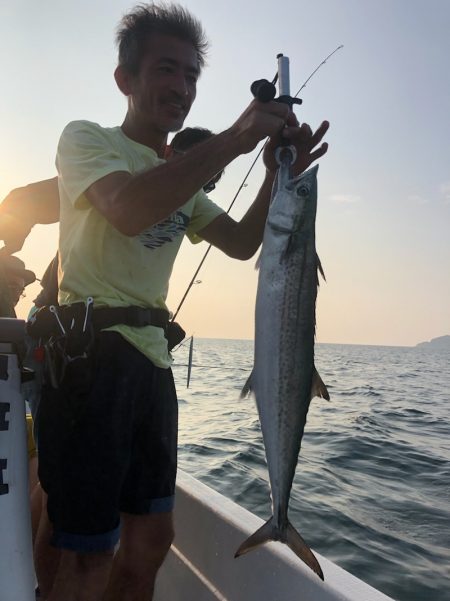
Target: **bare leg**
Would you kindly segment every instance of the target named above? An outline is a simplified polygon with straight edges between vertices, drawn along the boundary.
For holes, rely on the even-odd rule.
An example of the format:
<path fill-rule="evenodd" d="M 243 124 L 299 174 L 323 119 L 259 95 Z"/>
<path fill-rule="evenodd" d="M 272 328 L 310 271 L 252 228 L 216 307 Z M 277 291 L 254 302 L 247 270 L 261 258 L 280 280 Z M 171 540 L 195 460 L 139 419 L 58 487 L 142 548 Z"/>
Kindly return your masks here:
<path fill-rule="evenodd" d="M 31 509 L 32 533 L 33 546 L 35 541 L 40 518 L 42 504 L 41 495 L 41 489 L 37 474 L 37 469 L 38 461 L 36 456 L 30 459 L 29 464 L 29 486 Z"/>
<path fill-rule="evenodd" d="M 47 495 L 41 488 L 42 505 L 38 527 L 34 547 L 34 558 L 35 570 L 40 591 L 43 598 L 46 599 L 51 591 L 58 566 L 60 558 L 60 550 L 50 545 L 53 529 L 47 513 Z"/>
<path fill-rule="evenodd" d="M 29 477 L 29 487 L 30 495 L 39 481 L 38 476 L 38 461 L 37 456 L 33 456 L 29 461 L 29 471 L 28 469 Z"/>
<path fill-rule="evenodd" d="M 154 586 L 157 573 L 169 549 L 173 539 L 173 523 L 172 512 L 143 515 L 122 514 L 120 547 L 115 556 L 109 582 L 102 601 L 150 601 L 153 597 Z"/>
<path fill-rule="evenodd" d="M 47 597 L 48 601 L 101 601 L 107 582 L 110 572 L 113 554 L 112 550 L 108 552 L 83 554 L 72 551 L 62 550 L 57 572 L 52 590 L 49 596 Z"/>

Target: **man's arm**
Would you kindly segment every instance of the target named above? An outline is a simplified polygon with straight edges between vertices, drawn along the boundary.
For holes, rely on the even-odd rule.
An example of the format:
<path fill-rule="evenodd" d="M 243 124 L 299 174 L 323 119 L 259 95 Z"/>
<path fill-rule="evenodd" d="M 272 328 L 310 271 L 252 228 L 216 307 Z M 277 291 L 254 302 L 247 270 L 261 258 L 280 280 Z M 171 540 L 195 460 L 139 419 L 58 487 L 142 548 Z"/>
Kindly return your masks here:
<path fill-rule="evenodd" d="M 262 241 L 266 219 L 269 207 L 274 178 L 274 173 L 268 172 L 256 198 L 242 219 L 238 223 L 227 214 L 220 215 L 198 232 L 199 236 L 222 251 L 230 257 L 242 260 L 246 260 L 252 257 L 259 247 Z"/>
<path fill-rule="evenodd" d="M 279 139 L 270 141 L 265 147 L 264 158 L 267 169 L 265 180 L 255 200 L 239 223 L 235 221 L 227 215 L 220 215 L 198 233 L 201 237 L 221 250 L 231 257 L 243 260 L 251 258 L 257 250 L 262 242 L 265 226 L 277 164 L 274 160 L 274 149 L 281 143 Z M 328 122 L 323 122 L 314 135 L 308 125 L 304 124 L 300 127 L 288 127 L 285 131 L 286 135 L 290 136 L 290 142 L 296 147 L 297 157 L 292 169 L 294 175 L 298 175 L 307 169 L 311 163 L 325 154 L 328 148 L 328 144 L 322 144 L 319 148 L 315 148 L 321 141 L 329 126 Z"/>
<path fill-rule="evenodd" d="M 5 243 L 5 247 L 9 253 L 13 253 L 21 249 L 26 238 L 35 224 L 47 224 L 59 222 L 59 198 L 57 177 L 50 179 L 36 182 L 14 190 L 9 193 L 0 205 L 0 237 Z"/>
<path fill-rule="evenodd" d="M 260 140 L 268 136 L 275 136 L 283 127 L 288 119 L 289 107 L 273 102 L 265 104 L 253 101 L 231 128 L 196 146 L 184 155 L 171 161 L 135 175 L 124 172 L 115 172 L 98 180 L 86 190 L 85 195 L 90 202 L 118 231 L 128 236 L 134 236 L 151 226 L 165 219 L 181 206 L 217 173 L 238 156 L 251 151 Z"/>

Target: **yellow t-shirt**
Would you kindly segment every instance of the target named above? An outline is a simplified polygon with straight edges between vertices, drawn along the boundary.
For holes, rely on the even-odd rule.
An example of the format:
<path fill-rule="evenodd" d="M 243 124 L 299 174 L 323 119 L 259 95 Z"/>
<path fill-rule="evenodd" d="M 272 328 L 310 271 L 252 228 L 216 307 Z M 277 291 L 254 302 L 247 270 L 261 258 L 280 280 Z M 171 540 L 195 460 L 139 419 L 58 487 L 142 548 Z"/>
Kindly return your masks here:
<path fill-rule="evenodd" d="M 87 121 L 74 121 L 66 126 L 60 139 L 56 161 L 59 176 L 60 212 L 60 241 L 59 304 L 70 304 L 93 296 L 95 306 L 117 307 L 134 305 L 167 309 L 166 302 L 169 280 L 175 259 L 185 233 L 194 243 L 200 239 L 194 235 L 224 211 L 207 198 L 202 189 L 167 219 L 151 227 L 135 237 L 128 237 L 120 233 L 89 203 L 84 193 L 91 184 L 111 173 L 123 170 L 132 174 L 164 163 L 153 150 L 128 138 L 119 127 L 105 128 Z M 152 326 L 137 328 L 126 326 L 113 326 L 113 330 L 117 331 L 159 367 L 169 367 L 171 360 L 163 330 Z"/>

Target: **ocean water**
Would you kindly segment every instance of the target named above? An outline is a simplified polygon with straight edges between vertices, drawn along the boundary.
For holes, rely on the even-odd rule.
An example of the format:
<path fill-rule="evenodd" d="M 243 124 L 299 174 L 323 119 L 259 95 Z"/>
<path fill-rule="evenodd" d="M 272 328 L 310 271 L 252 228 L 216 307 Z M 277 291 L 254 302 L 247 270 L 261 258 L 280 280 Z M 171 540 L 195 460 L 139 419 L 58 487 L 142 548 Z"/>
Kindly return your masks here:
<path fill-rule="evenodd" d="M 398 601 L 450 601 L 450 353 L 416 348 L 317 344 L 316 365 L 330 392 L 331 402 L 314 398 L 310 408 L 290 501 L 290 519 L 312 548 L 355 575 Z M 188 345 L 176 350 L 174 369 L 180 404 L 179 467 L 264 519 L 270 517 L 270 498 L 264 450 L 256 408 L 253 399 L 239 399 L 239 393 L 251 370 L 253 358 L 253 341 L 239 340 L 195 339 L 190 388 L 186 388 Z"/>

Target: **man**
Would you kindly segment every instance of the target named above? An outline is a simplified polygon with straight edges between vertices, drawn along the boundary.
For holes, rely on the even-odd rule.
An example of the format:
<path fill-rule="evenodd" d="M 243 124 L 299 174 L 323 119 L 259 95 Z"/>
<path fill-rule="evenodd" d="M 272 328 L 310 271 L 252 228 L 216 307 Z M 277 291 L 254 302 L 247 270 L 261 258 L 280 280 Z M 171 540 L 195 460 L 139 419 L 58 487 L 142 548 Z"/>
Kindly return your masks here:
<path fill-rule="evenodd" d="M 5 242 L 5 255 L 20 250 L 32 228 L 37 223 L 41 224 L 56 223 L 59 219 L 59 200 L 58 177 L 42 180 L 14 190 L 10 192 L 0 205 L 0 239 Z M 214 135 L 212 131 L 206 128 L 198 127 L 188 127 L 174 135 L 163 156 L 167 160 L 183 155 L 193 146 L 210 138 Z M 58 253 L 48 266 L 41 280 L 42 290 L 34 301 L 35 306 L 39 308 L 46 305 L 57 304 L 58 286 Z M 206 194 L 213 191 L 223 175 L 223 169 L 202 187 Z"/>
<path fill-rule="evenodd" d="M 47 224 L 56 223 L 59 219 L 59 202 L 57 178 L 52 178 L 15 189 L 9 193 L 0 205 L 0 238 L 5 244 L 5 251 L 12 254 L 20 250 L 32 228 L 36 224 Z"/>
<path fill-rule="evenodd" d="M 51 546 L 52 528 L 47 516 L 46 494 L 41 495 L 40 483 L 36 482 L 33 486 L 32 504 L 33 538 L 36 542 L 34 546 L 35 569 L 39 585 L 43 593 L 51 591 L 57 566 L 60 558 L 58 550 Z M 44 181 L 31 184 L 22 189 L 22 193 L 14 196 L 14 202 L 10 205 L 18 216 L 29 213 L 24 211 L 24 207 L 36 206 L 40 203 L 52 206 L 56 201 L 59 208 L 59 197 L 57 179 L 45 181 L 47 185 L 43 187 Z M 184 154 L 195 145 L 212 137 L 213 133 L 209 129 L 197 127 L 193 128 L 189 127 L 176 134 L 165 151 L 165 158 L 169 160 Z M 58 304 L 58 254 L 50 263 L 41 279 L 42 290 L 35 299 L 31 314 L 35 313 L 38 309 L 46 306 Z M 34 417 L 36 416 L 40 396 L 42 377 L 42 357 L 36 358 L 36 345 L 41 345 L 43 341 L 33 341 L 29 338 L 29 347 L 27 355 L 26 365 L 35 371 L 35 380 L 29 383 L 24 391 Z M 31 414 L 28 418 L 29 436 L 30 473 L 37 480 L 37 454 L 30 428 L 32 421 Z M 211 191 L 222 177 L 222 171 L 203 187 L 205 191 Z M 47 184 L 53 180 L 53 187 Z M 34 216 L 40 213 L 34 210 Z M 27 228 L 17 230 L 25 232 Z M 28 217 L 28 224 L 32 225 Z M 46 197 L 42 196 L 45 191 Z M 8 198 L 12 198 L 11 193 Z"/>
<path fill-rule="evenodd" d="M 176 470 L 177 403 L 164 331 L 167 318 L 165 299 L 171 269 L 183 235 L 199 236 L 234 258 L 249 259 L 260 246 L 277 165 L 273 153 L 283 136 L 298 149 L 294 173 L 301 172 L 328 150 L 325 144 L 315 149 L 329 126 L 325 121 L 314 135 L 306 124 L 300 128 L 288 107 L 274 102 L 262 104 L 254 100 L 229 129 L 167 163 L 163 159 L 168 133 L 180 129 L 196 96 L 196 83 L 202 67 L 206 45 L 200 25 L 184 8 L 151 5 L 139 7 L 124 17 L 118 34 L 119 64 L 114 74 L 118 87 L 128 97 L 128 109 L 122 127 L 104 128 L 89 122 L 71 122 L 62 133 L 57 156 L 61 205 L 60 224 L 60 304 L 68 306 L 64 314 L 65 324 L 77 322 L 76 312 L 89 294 L 94 300 L 93 323 L 96 330 L 94 346 L 86 345 L 84 372 L 69 362 L 58 389 L 44 388 L 39 415 L 40 480 L 48 495 L 48 511 L 55 530 L 55 542 L 62 550 L 57 576 L 47 601 L 98 600 L 146 600 L 152 597 L 155 577 L 173 539 L 172 512 Z M 261 139 L 271 138 L 265 150 L 266 177 L 253 204 L 238 224 L 207 199 L 201 189 L 233 159 L 252 150 Z M 113 549 L 120 535 L 120 546 L 113 559 Z M 109 328 L 96 327 L 105 317 Z M 116 308 L 122 316 L 113 321 Z"/>
<path fill-rule="evenodd" d="M 177 133 L 173 138 L 169 146 L 166 147 L 165 158 L 168 160 L 175 157 L 184 155 L 194 145 L 211 138 L 214 134 L 209 129 L 198 127 L 188 127 Z M 203 186 L 204 192 L 208 194 L 214 190 L 217 184 L 223 176 L 224 170 L 222 169 L 209 181 Z"/>
<path fill-rule="evenodd" d="M 51 224 L 59 221 L 59 202 L 58 177 L 35 182 L 11 191 L 0 204 L 0 238 L 5 244 L 5 250 L 10 254 L 20 251 L 33 226 L 37 224 Z M 194 145 L 210 138 L 213 134 L 210 129 L 199 127 L 188 127 L 176 134 L 166 149 L 164 157 L 168 160 L 183 154 Z M 57 274 L 57 261 L 52 260 L 42 281 L 51 278 L 52 284 Z M 204 192 L 210 193 L 223 175 L 223 170 L 203 186 Z M 54 287 L 51 288 L 50 302 L 55 303 L 54 296 Z M 39 305 L 50 304 L 43 296 Z"/>
<path fill-rule="evenodd" d="M 5 317 L 11 316 L 15 316 L 14 308 L 17 304 L 24 293 L 25 287 L 37 280 L 34 272 L 25 268 L 23 261 L 17 257 L 7 254 L 2 250 L 0 253 L 0 271 L 2 288 L 0 294 L 2 302 L 1 315 Z"/>

